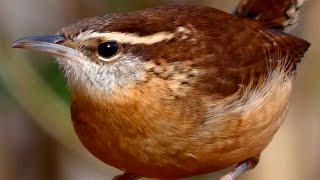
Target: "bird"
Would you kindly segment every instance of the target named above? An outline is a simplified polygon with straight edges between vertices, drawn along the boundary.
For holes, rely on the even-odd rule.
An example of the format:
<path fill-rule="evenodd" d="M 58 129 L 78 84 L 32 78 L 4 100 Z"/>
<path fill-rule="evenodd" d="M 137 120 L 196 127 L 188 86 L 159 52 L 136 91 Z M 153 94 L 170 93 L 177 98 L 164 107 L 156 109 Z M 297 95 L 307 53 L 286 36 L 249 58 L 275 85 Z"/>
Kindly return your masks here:
<path fill-rule="evenodd" d="M 224 180 L 234 180 L 257 165 L 261 154 L 271 141 L 285 119 L 292 90 L 293 81 L 297 73 L 298 66 L 311 43 L 288 33 L 290 29 L 297 23 L 303 0 L 241 0 L 232 15 L 214 8 L 200 5 L 186 5 L 180 4 L 168 5 L 122 14 L 112 14 L 85 19 L 61 29 L 57 34 L 25 37 L 13 43 L 11 47 L 45 52 L 57 57 L 57 61 L 64 73 L 72 94 L 71 117 L 76 132 L 83 145 L 96 157 L 105 163 L 124 171 L 123 175 L 117 176 L 113 179 L 131 180 L 140 178 L 179 179 L 218 171 L 230 167 L 234 167 L 233 171 L 220 178 Z"/>

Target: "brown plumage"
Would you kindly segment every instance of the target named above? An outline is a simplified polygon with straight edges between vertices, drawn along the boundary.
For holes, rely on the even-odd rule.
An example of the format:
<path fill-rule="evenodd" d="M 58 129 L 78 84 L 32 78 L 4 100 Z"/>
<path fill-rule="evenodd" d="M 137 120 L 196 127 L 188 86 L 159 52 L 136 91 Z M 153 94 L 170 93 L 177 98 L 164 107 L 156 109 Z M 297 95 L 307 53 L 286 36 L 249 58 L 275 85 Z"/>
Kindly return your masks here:
<path fill-rule="evenodd" d="M 235 13 L 239 17 L 253 19 L 258 21 L 266 27 L 283 30 L 289 26 L 294 24 L 297 22 L 301 7 L 306 0 L 267 0 L 269 1 L 261 0 L 241 0 Z"/>
<path fill-rule="evenodd" d="M 183 42 L 179 38 L 150 46 L 146 45 L 135 45 L 127 49 L 144 57 L 146 61 L 153 61 L 156 67 L 150 70 L 150 80 L 136 85 L 131 89 L 117 89 L 114 102 L 109 102 L 107 97 L 101 101 L 102 95 L 98 99 L 86 98 L 78 88 L 73 90 L 72 118 L 81 140 L 91 152 L 107 163 L 130 172 L 149 177 L 174 178 L 190 176 L 215 171 L 243 161 L 260 153 L 269 142 L 278 127 L 264 125 L 260 128 L 258 124 L 249 124 L 256 121 L 254 115 L 249 115 L 248 119 L 244 119 L 242 114 L 229 115 L 227 110 L 222 112 L 227 117 L 218 124 L 217 119 L 211 118 L 207 109 L 217 103 L 221 103 L 232 94 L 240 91 L 240 87 L 247 86 L 250 82 L 254 86 L 264 86 L 266 75 L 283 65 L 289 66 L 283 73 L 290 75 L 308 47 L 308 43 L 293 36 L 265 28 L 258 22 L 239 18 L 211 8 L 196 6 L 169 6 L 138 12 L 132 14 L 117 16 L 116 21 L 105 27 L 99 26 L 101 32 L 108 31 L 135 33 L 142 35 L 147 35 L 163 31 L 171 31 L 180 26 L 188 27 L 197 37 L 195 43 L 186 38 Z M 180 98 L 170 87 L 169 77 L 162 75 L 176 63 L 175 69 L 184 68 L 189 64 L 190 68 L 197 69 L 202 72 L 198 77 L 189 77 L 190 69 L 180 73 L 192 82 L 176 86 L 187 86 L 187 91 Z M 286 101 L 278 105 L 280 109 L 271 111 L 270 116 L 277 113 L 276 118 L 270 120 L 270 124 L 276 123 L 280 114 L 286 109 Z M 262 138 L 257 138 L 257 134 L 262 131 L 266 131 Z M 155 68 L 163 69 L 159 73 L 153 72 Z M 260 118 L 260 123 L 264 124 L 267 119 Z M 272 102 L 266 102 L 265 108 L 272 105 Z M 64 32 L 72 32 L 67 28 Z M 179 72 L 175 70 L 171 75 Z M 275 93 L 274 98 L 280 95 Z M 80 24 L 87 25 L 85 21 Z M 283 96 L 288 96 L 285 91 Z"/>
<path fill-rule="evenodd" d="M 216 171 L 258 157 L 271 140 L 285 118 L 292 86 L 292 80 L 297 66 L 309 46 L 308 42 L 283 32 L 279 31 L 279 15 L 283 7 L 274 6 L 275 16 L 263 15 L 266 11 L 263 5 L 248 6 L 243 0 L 236 13 L 239 17 L 212 8 L 200 6 L 167 6 L 126 14 L 119 14 L 88 19 L 63 29 L 60 33 L 65 39 L 61 44 L 82 53 L 87 59 L 83 61 L 90 68 L 76 67 L 70 62 L 59 60 L 67 74 L 73 95 L 71 112 L 75 129 L 81 141 L 90 152 L 106 163 L 138 176 L 162 178 L 183 178 Z M 115 41 L 121 42 L 121 55 L 114 60 L 102 61 L 97 55 L 97 47 L 105 40 L 107 36 L 113 37 Z M 103 79 L 104 73 L 109 73 L 110 80 Z M 289 1 L 281 1 L 286 7 Z M 267 8 L 271 3 L 265 3 Z M 160 32 L 167 32 L 164 34 L 156 34 Z M 110 81 L 114 77 L 115 81 Z"/>

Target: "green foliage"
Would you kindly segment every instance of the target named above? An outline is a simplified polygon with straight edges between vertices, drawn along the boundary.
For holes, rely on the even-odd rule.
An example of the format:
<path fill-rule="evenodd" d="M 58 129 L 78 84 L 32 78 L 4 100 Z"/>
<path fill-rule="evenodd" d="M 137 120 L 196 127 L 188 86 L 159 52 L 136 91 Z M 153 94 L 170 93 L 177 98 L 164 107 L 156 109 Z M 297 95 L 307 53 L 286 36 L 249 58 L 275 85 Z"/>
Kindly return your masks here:
<path fill-rule="evenodd" d="M 64 76 L 54 58 L 52 57 L 44 56 L 40 56 L 36 54 L 33 53 L 29 55 L 32 56 L 28 59 L 33 59 L 33 61 L 30 61 L 33 65 L 36 70 L 42 75 L 42 78 L 46 84 L 56 92 L 58 96 L 62 98 L 66 103 L 70 104 L 70 97 L 71 95 L 65 79 Z"/>

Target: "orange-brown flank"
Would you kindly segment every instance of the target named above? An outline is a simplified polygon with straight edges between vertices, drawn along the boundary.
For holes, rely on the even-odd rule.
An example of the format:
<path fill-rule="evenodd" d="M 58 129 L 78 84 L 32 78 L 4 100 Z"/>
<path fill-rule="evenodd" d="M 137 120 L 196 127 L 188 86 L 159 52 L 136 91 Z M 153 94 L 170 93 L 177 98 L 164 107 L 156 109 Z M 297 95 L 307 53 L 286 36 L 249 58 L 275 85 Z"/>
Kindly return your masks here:
<path fill-rule="evenodd" d="M 128 89 L 118 89 L 112 99 L 106 98 L 102 95 L 97 98 L 91 97 L 80 91 L 73 91 L 72 117 L 76 131 L 82 142 L 94 155 L 108 164 L 123 170 L 148 177 L 169 178 L 181 178 L 216 171 L 245 160 L 255 155 L 259 155 L 268 144 L 280 126 L 283 120 L 291 90 L 291 79 L 284 80 L 281 73 L 270 77 L 263 86 L 256 89 L 252 89 L 241 93 L 243 100 L 240 100 L 237 94 L 225 99 L 216 99 L 209 96 L 200 98 L 196 92 L 189 91 L 187 95 L 174 100 L 170 98 L 172 92 L 168 88 L 168 84 L 164 80 L 154 79 L 144 84 Z M 214 109 L 223 106 L 227 109 Z"/>

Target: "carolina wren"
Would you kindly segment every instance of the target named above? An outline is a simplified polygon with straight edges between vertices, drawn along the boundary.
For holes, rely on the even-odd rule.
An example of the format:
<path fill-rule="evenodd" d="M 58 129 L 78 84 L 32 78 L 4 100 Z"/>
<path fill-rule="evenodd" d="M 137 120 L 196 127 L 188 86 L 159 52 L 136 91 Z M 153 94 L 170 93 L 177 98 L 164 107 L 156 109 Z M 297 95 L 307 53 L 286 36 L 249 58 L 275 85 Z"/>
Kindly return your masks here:
<path fill-rule="evenodd" d="M 283 32 L 284 29 L 295 23 L 303 0 L 241 0 L 234 16 L 210 7 L 179 5 L 166 6 L 125 14 L 116 14 L 86 19 L 63 29 L 56 35 L 27 37 L 14 42 L 13 47 L 47 52 L 58 57 L 58 61 L 65 73 L 72 92 L 72 103 L 71 112 L 75 130 L 84 146 L 98 158 L 108 164 L 127 172 L 118 178 L 127 179 L 141 177 L 172 179 L 188 177 L 212 172 L 238 164 L 233 172 L 223 177 L 223 179 L 234 179 L 257 164 L 260 154 L 267 146 L 285 118 L 297 65 L 310 45 L 306 41 Z"/>

